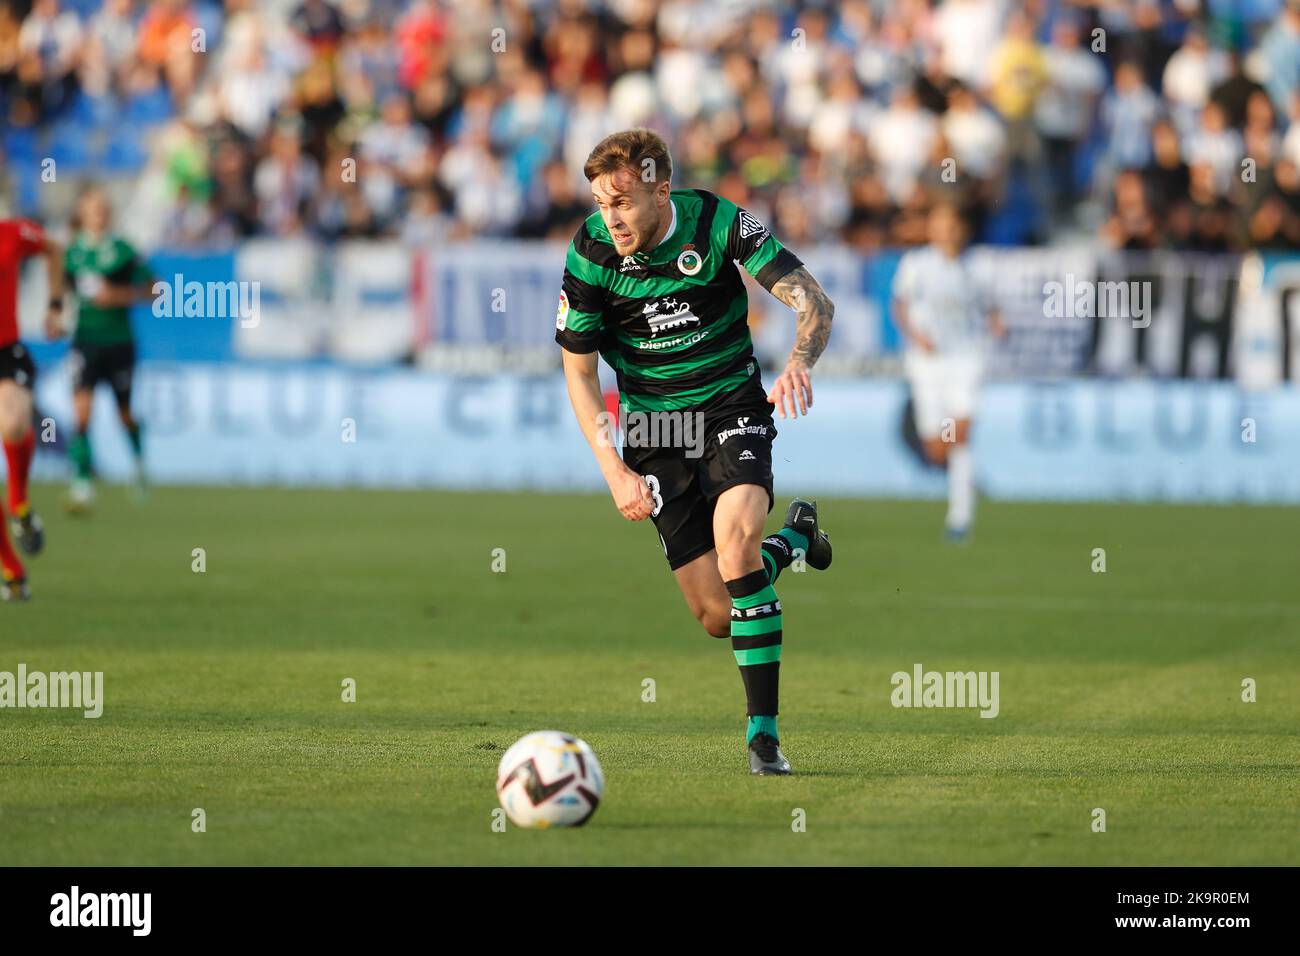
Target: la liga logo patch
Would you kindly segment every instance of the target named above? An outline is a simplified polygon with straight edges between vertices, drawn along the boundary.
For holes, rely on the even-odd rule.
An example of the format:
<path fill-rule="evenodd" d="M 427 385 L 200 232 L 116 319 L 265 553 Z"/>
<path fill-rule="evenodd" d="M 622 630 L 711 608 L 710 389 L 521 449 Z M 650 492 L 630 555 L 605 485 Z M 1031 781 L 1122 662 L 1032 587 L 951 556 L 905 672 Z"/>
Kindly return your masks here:
<path fill-rule="evenodd" d="M 557 330 L 562 331 L 566 329 L 567 321 L 567 317 L 569 310 L 569 304 L 566 293 L 562 290 L 560 294 L 556 317 L 556 326 Z"/>

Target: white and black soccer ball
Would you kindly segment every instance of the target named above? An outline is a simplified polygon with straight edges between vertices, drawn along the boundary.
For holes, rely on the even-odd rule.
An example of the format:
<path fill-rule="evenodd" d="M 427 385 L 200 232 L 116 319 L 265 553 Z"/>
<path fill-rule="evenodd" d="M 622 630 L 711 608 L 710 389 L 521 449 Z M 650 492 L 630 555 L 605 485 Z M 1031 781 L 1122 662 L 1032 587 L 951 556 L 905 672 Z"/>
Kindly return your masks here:
<path fill-rule="evenodd" d="M 587 822 L 598 806 L 604 791 L 603 772 L 593 751 L 584 741 L 572 735 L 556 731 L 540 731 L 527 734 L 508 749 L 499 764 L 496 787 L 500 802 L 510 820 L 517 826 L 527 828 L 580 826 Z"/>

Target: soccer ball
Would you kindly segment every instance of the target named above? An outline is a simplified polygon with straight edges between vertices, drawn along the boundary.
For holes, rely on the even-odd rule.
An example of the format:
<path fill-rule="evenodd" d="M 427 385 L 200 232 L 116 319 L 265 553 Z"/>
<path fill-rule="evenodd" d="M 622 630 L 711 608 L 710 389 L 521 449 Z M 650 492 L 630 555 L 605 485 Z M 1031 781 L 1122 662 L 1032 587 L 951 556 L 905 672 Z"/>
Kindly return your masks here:
<path fill-rule="evenodd" d="M 603 772 L 593 751 L 585 742 L 574 736 L 556 731 L 542 731 L 527 734 L 508 749 L 499 764 L 496 787 L 501 805 L 514 825 L 526 828 L 540 828 L 584 825 L 596 810 L 604 790 Z"/>

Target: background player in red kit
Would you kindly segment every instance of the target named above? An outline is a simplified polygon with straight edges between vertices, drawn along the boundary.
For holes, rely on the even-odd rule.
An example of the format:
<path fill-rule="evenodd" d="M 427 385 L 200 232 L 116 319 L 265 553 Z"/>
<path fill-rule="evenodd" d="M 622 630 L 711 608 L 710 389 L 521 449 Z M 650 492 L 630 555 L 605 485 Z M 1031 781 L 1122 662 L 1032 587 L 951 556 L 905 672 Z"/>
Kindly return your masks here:
<path fill-rule="evenodd" d="M 28 499 L 28 478 L 35 445 L 35 435 L 32 427 L 35 368 L 29 353 L 18 338 L 18 282 L 23 259 L 36 255 L 45 255 L 50 299 L 46 316 L 46 330 L 57 329 L 62 306 L 64 278 L 62 248 L 47 237 L 40 225 L 27 219 L 0 220 L 0 433 L 8 468 L 8 505 L 12 533 L 25 553 L 36 554 L 43 545 L 43 528 Z M 25 600 L 29 594 L 25 570 L 6 533 L 3 508 L 0 508 L 0 600 Z"/>

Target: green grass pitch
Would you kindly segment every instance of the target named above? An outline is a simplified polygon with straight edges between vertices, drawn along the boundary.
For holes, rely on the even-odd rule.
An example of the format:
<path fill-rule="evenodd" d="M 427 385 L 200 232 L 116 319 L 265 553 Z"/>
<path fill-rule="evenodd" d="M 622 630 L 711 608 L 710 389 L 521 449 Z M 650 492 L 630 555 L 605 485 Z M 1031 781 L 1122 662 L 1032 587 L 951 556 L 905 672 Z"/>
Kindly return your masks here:
<path fill-rule="evenodd" d="M 743 750 L 743 693 L 728 643 L 705 636 L 684 608 L 650 527 L 623 522 L 606 496 L 160 489 L 141 507 L 110 487 L 90 520 L 62 517 L 49 485 L 34 492 L 48 522 L 48 549 L 31 564 L 34 602 L 0 606 L 0 670 L 103 670 L 106 704 L 98 721 L 64 710 L 0 710 L 0 864 L 1300 864 L 1300 602 L 1296 558 L 1300 513 L 1287 508 L 986 504 L 969 548 L 942 544 L 940 503 L 822 501 L 837 556 L 829 572 L 785 573 L 777 586 L 785 608 L 781 733 L 795 777 L 749 778 Z M 505 746 L 534 729 L 569 730 L 592 744 L 607 773 L 606 800 L 585 829 L 493 832 L 494 770 Z M 926 669 L 999 671 L 1001 714 L 992 720 L 961 709 L 894 709 L 889 676 L 920 661 Z M 1093 548 L 1106 549 L 1106 573 L 1091 572 Z M 191 571 L 193 548 L 206 549 L 206 573 Z M 1241 701 L 1245 677 L 1257 681 L 1258 702 Z M 1106 810 L 1106 833 L 1092 833 L 1093 808 Z M 193 809 L 206 811 L 206 833 L 191 832 Z M 342 701 L 343 679 L 356 680 L 357 702 Z M 492 572 L 493 548 L 505 549 L 506 572 Z M 656 701 L 642 701 L 645 679 L 655 680 Z M 805 812 L 806 832 L 792 829 L 797 808 Z"/>

